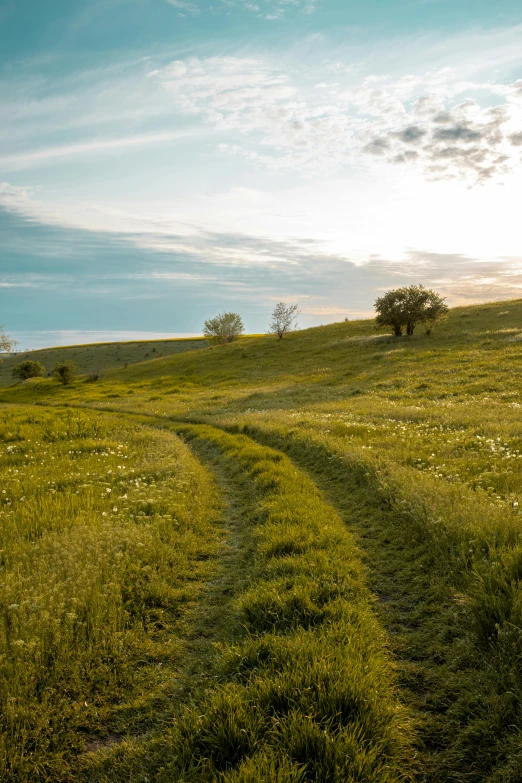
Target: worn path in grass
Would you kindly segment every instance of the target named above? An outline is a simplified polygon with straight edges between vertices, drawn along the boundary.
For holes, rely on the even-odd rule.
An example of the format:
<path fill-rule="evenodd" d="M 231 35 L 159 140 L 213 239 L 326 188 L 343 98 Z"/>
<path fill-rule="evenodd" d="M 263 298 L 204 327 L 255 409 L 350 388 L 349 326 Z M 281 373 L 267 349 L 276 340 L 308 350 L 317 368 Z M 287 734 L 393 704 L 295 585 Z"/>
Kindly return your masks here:
<path fill-rule="evenodd" d="M 474 645 L 468 645 L 451 581 L 441 578 L 441 566 L 417 529 L 407 524 L 395 510 L 386 505 L 385 499 L 357 467 L 344 463 L 337 455 L 287 432 L 249 425 L 246 431 L 253 446 L 255 440 L 290 455 L 296 464 L 308 472 L 329 502 L 340 514 L 349 529 L 359 537 L 360 546 L 366 553 L 369 585 L 378 597 L 377 608 L 389 637 L 391 649 L 400 669 L 400 701 L 406 701 L 415 712 L 420 726 L 422 769 L 416 779 L 437 783 L 461 782 L 466 783 L 517 783 L 516 771 L 510 773 L 508 754 L 500 741 L 509 737 L 512 727 L 491 720 L 488 711 L 495 689 L 481 663 L 469 657 Z M 210 600 L 203 602 L 195 612 L 186 670 L 180 681 L 184 696 L 211 689 L 219 680 L 211 666 L 212 642 L 220 641 L 230 642 L 238 628 L 238 616 L 233 604 L 245 589 L 251 568 L 248 536 L 244 524 L 249 502 L 235 472 L 231 471 L 218 446 L 220 428 L 209 427 L 212 437 L 191 439 L 191 446 L 202 460 L 210 464 L 229 499 L 229 517 L 236 520 L 229 553 L 223 559 L 223 575 L 210 585 Z M 150 755 L 148 744 L 138 740 L 134 747 L 117 749 L 108 760 L 109 765 L 100 777 L 90 779 L 104 781 L 114 780 L 114 774 L 127 775 L 129 758 Z M 147 416 L 140 420 L 148 425 L 183 431 L 183 425 Z M 161 760 L 152 755 L 150 772 L 155 776 Z M 167 754 L 175 750 L 176 737 L 167 741 Z M 113 766 L 114 758 L 120 758 L 123 766 Z M 243 531 L 245 548 L 241 551 L 241 527 Z M 158 740 L 163 752 L 166 746 L 164 740 Z"/>
<path fill-rule="evenodd" d="M 461 771 L 468 763 L 464 753 L 450 746 L 455 742 L 454 721 L 447 719 L 446 713 L 454 696 L 467 687 L 467 680 L 451 666 L 452 641 L 458 638 L 452 594 L 441 590 L 439 581 L 432 580 L 430 554 L 419 540 L 397 526 L 397 519 L 383 508 L 378 498 L 368 497 L 368 488 L 361 484 L 355 475 L 333 458 L 325 464 L 313 451 L 302 448 L 290 438 L 286 439 L 256 428 L 249 428 L 248 433 L 254 439 L 289 454 L 300 467 L 306 470 L 327 499 L 339 513 L 350 531 L 358 536 L 367 567 L 367 577 L 370 588 L 378 597 L 377 609 L 388 634 L 392 653 L 399 665 L 401 697 L 414 710 L 420 729 L 422 768 L 419 778 L 431 781 L 482 780 L 473 770 L 473 764 L 465 774 Z M 238 574 L 248 574 L 248 545 L 240 516 L 245 513 L 244 489 L 240 490 L 230 471 L 224 465 L 219 449 L 208 441 L 196 438 L 189 442 L 196 455 L 210 466 L 227 502 L 227 512 L 231 533 L 230 545 L 224 557 L 221 577 L 213 584 L 208 599 L 200 603 L 192 626 L 194 630 L 186 672 L 180 681 L 180 688 L 211 685 L 213 674 L 202 662 L 209 662 L 213 642 L 232 638 L 234 630 L 230 614 L 231 606 L 244 587 Z M 142 423 L 177 430 L 180 424 L 146 416 L 138 418 Z"/>
<path fill-rule="evenodd" d="M 215 585 L 218 594 L 205 621 L 205 606 L 199 606 L 204 626 L 210 630 L 209 638 L 201 640 L 203 655 L 196 655 L 199 641 L 195 639 L 195 681 L 189 705 L 163 730 L 114 749 L 87 770 L 90 783 L 108 783 L 117 779 L 191 782 L 217 781 L 238 783 L 328 781 L 332 783 L 397 783 L 411 779 L 414 766 L 409 715 L 397 698 L 394 669 L 387 650 L 386 638 L 374 615 L 372 597 L 366 586 L 355 541 L 331 506 L 326 503 L 312 481 L 279 451 L 259 445 L 253 439 L 208 426 L 201 427 L 157 421 L 157 426 L 172 428 L 187 438 L 198 457 L 214 470 L 230 499 L 237 546 L 231 546 L 228 564 L 232 571 Z M 213 665 L 205 651 L 210 641 L 223 641 Z M 208 675 L 201 670 L 201 660 L 208 661 Z"/>
<path fill-rule="evenodd" d="M 286 452 L 300 468 L 306 470 L 358 539 L 368 571 L 369 586 L 377 596 L 377 611 L 389 636 L 391 650 L 399 666 L 401 698 L 413 711 L 419 727 L 420 780 L 432 783 L 515 783 L 519 780 L 517 763 L 518 753 L 513 754 L 517 727 L 503 722 L 501 700 L 510 694 L 500 693 L 490 664 L 473 655 L 473 646 L 466 637 L 468 632 L 462 622 L 458 598 L 450 578 L 444 580 L 444 564 L 435 557 L 421 531 L 390 507 L 367 478 L 363 466 L 349 466 L 335 453 L 325 451 L 324 447 L 291 435 L 282 435 L 269 428 L 245 426 L 243 431 L 261 443 Z"/>

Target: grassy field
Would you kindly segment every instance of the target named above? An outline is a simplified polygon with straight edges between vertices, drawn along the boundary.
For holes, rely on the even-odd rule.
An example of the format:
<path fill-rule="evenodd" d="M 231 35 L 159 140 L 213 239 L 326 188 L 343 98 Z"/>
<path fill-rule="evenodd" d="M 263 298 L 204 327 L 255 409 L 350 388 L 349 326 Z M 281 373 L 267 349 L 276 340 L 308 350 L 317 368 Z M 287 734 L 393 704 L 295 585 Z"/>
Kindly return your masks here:
<path fill-rule="evenodd" d="M 522 300 L 453 309 L 432 335 L 396 338 L 376 333 L 370 321 L 344 323 L 293 333 L 281 341 L 262 336 L 109 370 L 94 384 L 81 377 L 65 389 L 49 378 L 2 389 L 4 481 L 19 481 L 16 505 L 2 505 L 3 606 L 6 644 L 2 660 L 6 705 L 17 699 L 13 716 L 34 715 L 36 699 L 45 703 L 54 741 L 20 717 L 5 725 L 5 778 L 14 781 L 41 780 L 146 781 L 304 781 L 518 783 L 522 778 L 522 470 Z M 110 512 L 111 483 L 95 485 L 96 513 L 67 505 L 59 514 L 46 505 L 63 491 L 45 481 L 72 481 L 75 429 L 75 420 L 109 434 L 112 444 L 129 444 L 126 472 L 146 473 L 139 460 L 161 460 L 171 448 L 179 471 L 190 469 L 199 489 L 184 494 L 186 521 L 196 520 L 187 546 L 162 512 L 147 514 L 152 529 L 161 524 L 161 556 L 151 543 L 149 565 L 176 551 L 176 590 L 192 589 L 191 598 L 158 633 L 142 622 L 138 599 L 126 615 L 123 597 L 99 612 L 100 642 L 80 636 L 69 665 L 57 663 L 57 690 L 46 691 L 28 664 L 28 681 L 18 684 L 17 655 L 25 654 L 38 671 L 39 651 L 19 629 L 36 582 L 51 590 L 51 573 L 72 573 L 81 595 L 82 569 L 60 566 L 49 541 L 60 545 L 64 564 L 81 548 L 72 534 L 96 540 L 95 561 L 114 558 L 114 530 L 132 538 L 139 520 L 128 487 L 125 511 Z M 82 668 L 104 671 L 95 687 L 84 674 L 79 680 L 98 694 L 97 719 L 77 726 L 71 705 L 78 702 L 74 682 Z M 135 590 L 137 550 L 128 545 L 127 570 L 118 571 L 116 597 Z M 143 667 L 139 645 L 173 645 L 160 678 L 153 658 Z M 28 624 L 52 636 L 52 613 Z M 180 491 L 174 470 L 162 485 L 165 496 Z M 121 653 L 111 651 L 123 632 L 137 639 Z M 148 681 L 157 709 L 139 700 Z M 55 466 L 42 451 L 63 448 Z M 33 482 L 38 501 L 27 507 L 28 488 Z M 60 644 L 64 657 L 72 644 L 64 631 Z M 109 437 L 90 433 L 87 442 Z M 168 569 L 157 578 L 173 579 Z"/>
<path fill-rule="evenodd" d="M 10 355 L 3 355 L 0 364 L 0 387 L 13 384 L 12 369 L 23 360 L 28 359 L 41 362 L 48 374 L 52 373 L 57 363 L 64 361 L 73 361 L 80 374 L 98 371 L 102 374 L 109 369 L 154 359 L 200 348 L 207 347 L 207 342 L 202 338 L 185 338 L 179 339 L 104 343 L 52 348 L 22 352 Z"/>
<path fill-rule="evenodd" d="M 194 607 L 207 582 L 214 577 L 216 556 L 223 544 L 219 505 L 211 477 L 173 434 L 145 428 L 112 415 L 102 420 L 95 414 L 19 409 L 0 412 L 0 548 L 1 578 L 0 609 L 0 780 L 69 780 L 89 750 L 119 742 L 125 734 L 148 729 L 170 706 L 176 682 L 188 654 L 187 638 Z"/>

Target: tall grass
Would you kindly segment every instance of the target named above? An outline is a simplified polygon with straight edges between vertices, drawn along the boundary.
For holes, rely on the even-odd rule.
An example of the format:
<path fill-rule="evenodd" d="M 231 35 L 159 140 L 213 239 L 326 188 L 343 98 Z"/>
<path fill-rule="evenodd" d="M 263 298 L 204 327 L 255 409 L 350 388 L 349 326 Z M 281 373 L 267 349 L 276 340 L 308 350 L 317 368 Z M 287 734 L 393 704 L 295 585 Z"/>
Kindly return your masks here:
<path fill-rule="evenodd" d="M 382 783 L 412 779 L 412 722 L 397 697 L 394 668 L 387 651 L 385 635 L 377 622 L 354 538 L 307 477 L 284 456 L 243 436 L 227 434 L 211 427 L 184 427 L 180 430 L 199 452 L 218 455 L 230 481 L 240 487 L 244 525 L 255 544 L 247 587 L 236 598 L 234 605 L 238 626 L 243 629 L 235 641 L 222 644 L 216 685 L 158 739 L 131 752 L 117 749 L 92 779 L 108 781 L 115 778 L 141 781 L 140 774 L 156 781 L 281 781 L 316 781 Z"/>
<path fill-rule="evenodd" d="M 213 559 L 218 550 L 220 536 L 215 491 L 209 476 L 173 434 L 147 429 L 113 416 L 101 420 L 97 414 L 23 409 L 0 410 L 0 780 L 9 781 L 69 780 L 78 753 L 154 724 L 156 712 L 164 708 L 183 653 L 183 625 L 188 612 L 214 570 Z"/>

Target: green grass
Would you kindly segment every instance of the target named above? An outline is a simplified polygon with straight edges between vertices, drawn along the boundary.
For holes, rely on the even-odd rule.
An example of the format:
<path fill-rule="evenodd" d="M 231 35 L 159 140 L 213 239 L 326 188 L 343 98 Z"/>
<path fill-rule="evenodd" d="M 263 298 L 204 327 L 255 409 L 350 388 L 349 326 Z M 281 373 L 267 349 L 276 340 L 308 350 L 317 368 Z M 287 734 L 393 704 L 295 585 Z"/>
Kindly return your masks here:
<path fill-rule="evenodd" d="M 0 780 L 54 781 L 71 779 L 83 753 L 154 725 L 168 707 L 175 681 L 186 654 L 187 623 L 208 580 L 214 576 L 222 537 L 219 507 L 211 478 L 173 434 L 149 429 L 114 416 L 101 418 L 95 414 L 18 408 L 0 412 Z"/>
<path fill-rule="evenodd" d="M 25 359 L 41 362 L 48 374 L 52 373 L 57 363 L 65 361 L 73 361 L 79 373 L 83 374 L 98 371 L 102 374 L 109 369 L 145 361 L 149 361 L 163 357 L 207 347 L 207 342 L 202 338 L 184 338 L 180 339 L 132 341 L 67 346 L 20 352 L 9 356 L 3 355 L 0 364 L 0 387 L 11 385 L 16 381 L 12 376 L 12 369 Z"/>
<path fill-rule="evenodd" d="M 205 456 L 218 454 L 231 482 L 239 486 L 244 528 L 248 528 L 253 547 L 247 568 L 248 580 L 231 604 L 238 628 L 235 640 L 221 645 L 215 686 L 202 692 L 195 706 L 187 708 L 175 724 L 160 735 L 116 751 L 88 773 L 90 780 L 221 781 L 317 781 L 383 783 L 411 780 L 413 767 L 410 718 L 397 699 L 394 668 L 387 651 L 385 637 L 372 611 L 372 597 L 364 583 L 364 572 L 354 540 L 332 508 L 324 501 L 312 482 L 279 452 L 258 445 L 245 436 L 230 435 L 209 426 L 185 426 L 179 431 Z"/>
<path fill-rule="evenodd" d="M 91 780 L 258 781 L 400 780 L 401 773 L 423 783 L 518 783 L 521 779 L 522 661 L 522 470 L 522 300 L 453 309 L 431 337 L 395 338 L 374 332 L 372 321 L 342 323 L 293 333 L 281 341 L 262 336 L 106 371 L 98 384 L 79 379 L 66 389 L 48 378 L 0 390 L 6 416 L 17 416 L 22 404 L 36 416 L 84 415 L 100 426 L 111 417 L 129 427 L 150 433 L 161 427 L 182 433 L 193 453 L 216 476 L 222 503 L 229 492 L 229 545 L 215 557 L 216 576 L 202 593 L 190 627 L 203 629 L 214 604 L 227 621 L 211 621 L 204 635 L 219 645 L 213 657 L 206 646 L 193 647 L 184 682 L 195 682 L 193 693 L 155 723 L 127 725 L 128 741 L 93 754 L 77 768 Z M 325 680 L 341 695 L 338 723 L 318 695 Z M 131 661 L 128 681 L 141 676 Z M 5 551 L 17 551 L 13 538 Z"/>
<path fill-rule="evenodd" d="M 358 533 L 372 567 L 368 582 L 379 597 L 379 616 L 392 634 L 390 641 L 400 669 L 404 701 L 413 708 L 421 739 L 421 765 L 430 780 L 447 781 L 519 780 L 522 775 L 520 758 L 522 683 L 518 667 L 522 650 L 520 568 L 522 549 L 520 538 L 520 518 L 516 509 L 509 511 L 459 486 L 442 487 L 430 474 L 418 476 L 337 436 L 302 426 L 289 433 L 282 419 L 228 425 L 288 453 L 300 466 L 307 468 L 352 530 Z"/>

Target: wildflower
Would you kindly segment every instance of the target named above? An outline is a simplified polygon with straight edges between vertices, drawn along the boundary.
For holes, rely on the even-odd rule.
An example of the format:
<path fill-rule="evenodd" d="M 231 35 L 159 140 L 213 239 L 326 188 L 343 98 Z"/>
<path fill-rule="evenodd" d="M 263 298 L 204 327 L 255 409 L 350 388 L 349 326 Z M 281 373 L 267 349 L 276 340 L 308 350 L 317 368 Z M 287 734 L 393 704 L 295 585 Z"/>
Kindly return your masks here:
<path fill-rule="evenodd" d="M 112 509 L 114 513 L 117 513 L 118 510 L 117 507 L 113 507 L 113 509 Z"/>
<path fill-rule="evenodd" d="M 106 488 L 106 493 L 109 494 L 112 492 L 111 488 Z"/>
<path fill-rule="evenodd" d="M 102 516 L 105 517 L 107 516 L 107 512 L 102 512 Z"/>

